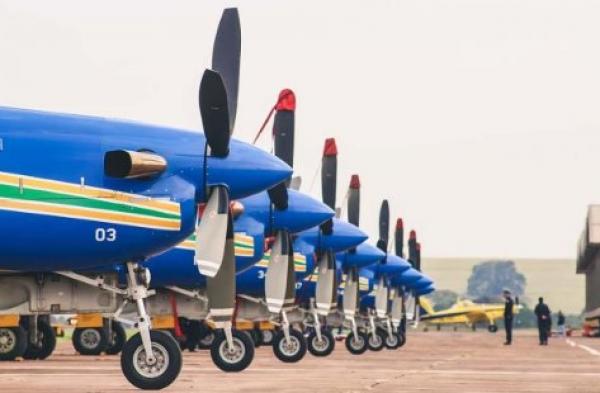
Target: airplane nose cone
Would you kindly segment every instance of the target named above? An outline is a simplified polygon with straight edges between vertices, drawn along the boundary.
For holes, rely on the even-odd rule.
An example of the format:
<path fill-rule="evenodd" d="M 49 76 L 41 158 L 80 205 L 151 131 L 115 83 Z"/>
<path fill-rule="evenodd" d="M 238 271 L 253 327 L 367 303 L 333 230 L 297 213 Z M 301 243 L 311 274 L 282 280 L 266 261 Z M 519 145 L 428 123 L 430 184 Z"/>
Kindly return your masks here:
<path fill-rule="evenodd" d="M 416 290 L 416 295 L 421 296 L 428 294 L 436 290 L 435 289 L 433 285 L 434 284 L 430 285 L 430 286 Z"/>
<path fill-rule="evenodd" d="M 428 287 L 433 285 L 433 281 L 428 277 L 424 275 L 422 275 L 422 276 L 419 280 L 415 282 L 413 286 L 417 291 Z"/>
<path fill-rule="evenodd" d="M 386 263 L 380 265 L 378 270 L 380 273 L 384 273 L 388 275 L 395 275 L 400 274 L 405 271 L 411 268 L 411 266 L 409 262 L 395 255 L 389 254 L 386 259 Z"/>
<path fill-rule="evenodd" d="M 323 236 L 322 241 L 323 247 L 326 248 L 331 249 L 336 252 L 343 251 L 357 246 L 367 240 L 368 236 L 356 226 L 342 220 L 334 218 L 333 221 L 334 222 L 332 235 Z"/>
<path fill-rule="evenodd" d="M 375 263 L 381 260 L 385 257 L 385 253 L 378 248 L 366 242 L 361 244 L 357 247 L 355 252 L 345 252 L 342 257 L 343 265 L 344 268 L 356 267 L 361 268 Z"/>
<path fill-rule="evenodd" d="M 214 185 L 223 184 L 228 186 L 231 199 L 239 199 L 266 190 L 291 176 L 292 170 L 285 162 L 261 149 L 243 142 L 231 139 L 229 154 L 224 158 L 207 157 L 207 185 Z"/>
<path fill-rule="evenodd" d="M 310 196 L 294 190 L 288 189 L 288 208 L 283 210 L 273 209 L 273 226 L 277 229 L 286 229 L 293 233 L 299 232 L 319 225 L 334 216 L 335 212 L 323 203 Z"/>
<path fill-rule="evenodd" d="M 405 285 L 410 287 L 419 280 L 423 276 L 420 272 L 413 268 L 410 268 L 405 271 L 399 275 L 392 277 L 392 285 Z"/>

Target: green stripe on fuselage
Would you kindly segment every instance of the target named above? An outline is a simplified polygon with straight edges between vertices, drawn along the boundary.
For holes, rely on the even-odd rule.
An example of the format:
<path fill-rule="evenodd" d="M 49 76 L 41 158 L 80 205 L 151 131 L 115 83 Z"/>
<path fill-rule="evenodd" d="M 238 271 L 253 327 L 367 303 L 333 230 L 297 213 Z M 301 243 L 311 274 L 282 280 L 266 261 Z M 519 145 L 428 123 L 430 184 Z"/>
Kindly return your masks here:
<path fill-rule="evenodd" d="M 180 215 L 155 210 L 143 207 L 134 206 L 116 203 L 108 200 L 90 198 L 83 196 L 75 196 L 58 192 L 34 189 L 25 187 L 21 192 L 20 187 L 4 184 L 0 184 L 0 198 L 7 198 L 17 200 L 48 203 L 58 205 L 78 207 L 94 209 L 147 216 L 156 218 L 173 219 L 179 219 Z"/>

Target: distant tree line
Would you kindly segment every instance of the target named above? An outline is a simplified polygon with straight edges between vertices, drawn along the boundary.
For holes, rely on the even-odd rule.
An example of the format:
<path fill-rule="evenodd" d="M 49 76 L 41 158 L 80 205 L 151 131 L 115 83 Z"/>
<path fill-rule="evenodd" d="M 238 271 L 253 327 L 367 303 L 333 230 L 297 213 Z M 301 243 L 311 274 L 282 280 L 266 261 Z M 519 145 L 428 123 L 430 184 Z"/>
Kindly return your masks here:
<path fill-rule="evenodd" d="M 514 297 L 518 297 L 522 308 L 515 317 L 515 328 L 531 328 L 536 326 L 536 316 L 524 296 L 527 282 L 525 276 L 517 270 L 513 260 L 490 260 L 478 263 L 473 268 L 467 284 L 467 297 L 475 302 L 486 303 L 503 302 L 502 295 L 503 290 L 509 289 Z M 432 294 L 431 299 L 434 304 L 434 310 L 439 311 L 451 307 L 460 297 L 458 293 L 450 290 L 438 290 Z M 579 327 L 582 322 L 582 315 L 566 315 L 566 322 L 568 326 Z M 558 310 L 551 310 L 556 313 L 552 316 L 556 325 L 556 314 Z M 497 322 L 502 328 L 502 320 Z"/>

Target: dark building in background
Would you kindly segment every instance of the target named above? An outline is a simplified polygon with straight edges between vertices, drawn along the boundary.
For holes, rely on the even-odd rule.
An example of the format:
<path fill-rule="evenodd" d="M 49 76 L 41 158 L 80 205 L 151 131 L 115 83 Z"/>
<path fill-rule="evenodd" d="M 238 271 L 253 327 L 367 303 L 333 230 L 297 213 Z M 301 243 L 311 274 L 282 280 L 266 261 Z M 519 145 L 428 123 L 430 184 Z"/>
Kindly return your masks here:
<path fill-rule="evenodd" d="M 579 240 L 576 264 L 576 269 L 578 274 L 585 274 L 585 315 L 586 321 L 598 323 L 600 320 L 600 222 L 600 205 L 589 205 L 584 228 Z"/>

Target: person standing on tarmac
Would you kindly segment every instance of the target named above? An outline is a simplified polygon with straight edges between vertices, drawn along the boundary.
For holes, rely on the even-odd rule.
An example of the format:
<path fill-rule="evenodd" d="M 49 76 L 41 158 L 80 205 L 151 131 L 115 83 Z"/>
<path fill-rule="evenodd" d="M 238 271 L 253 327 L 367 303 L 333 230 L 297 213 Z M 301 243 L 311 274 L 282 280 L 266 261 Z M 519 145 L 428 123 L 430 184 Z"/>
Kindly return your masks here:
<path fill-rule="evenodd" d="M 560 309 L 557 316 L 557 325 L 558 327 L 559 335 L 563 337 L 566 336 L 566 331 L 565 326 L 566 320 L 564 315 Z"/>
<path fill-rule="evenodd" d="M 549 331 L 551 324 L 551 313 L 549 307 L 543 302 L 543 298 L 540 296 L 539 301 L 534 310 L 534 312 L 537 317 L 539 336 L 540 345 L 548 345 L 548 337 Z"/>
<path fill-rule="evenodd" d="M 505 299 L 504 318 L 504 323 L 506 335 L 506 340 L 504 345 L 511 345 L 512 343 L 513 316 L 513 310 L 514 302 L 511 296 L 511 292 L 508 290 L 504 290 L 503 293 Z"/>

